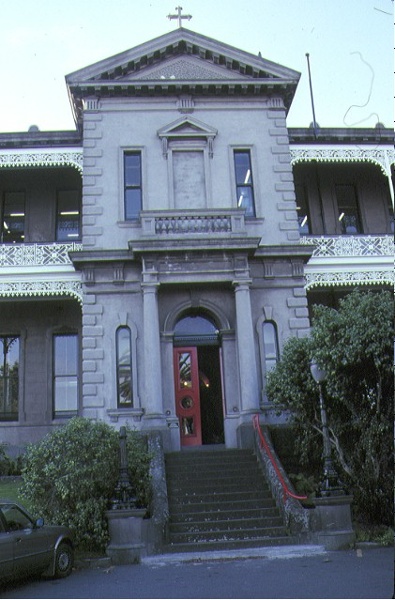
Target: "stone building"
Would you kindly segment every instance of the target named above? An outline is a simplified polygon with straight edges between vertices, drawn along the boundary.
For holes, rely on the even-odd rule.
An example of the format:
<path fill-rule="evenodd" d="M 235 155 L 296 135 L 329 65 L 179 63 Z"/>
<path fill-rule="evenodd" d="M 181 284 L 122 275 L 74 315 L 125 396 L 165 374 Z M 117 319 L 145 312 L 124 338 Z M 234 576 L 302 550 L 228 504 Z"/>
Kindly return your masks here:
<path fill-rule="evenodd" d="M 393 132 L 379 125 L 372 129 L 287 129 L 286 118 L 301 75 L 295 71 L 183 28 L 66 76 L 76 131 L 42 132 L 33 127 L 28 133 L 0 134 L 0 439 L 12 446 L 25 446 L 76 415 L 144 430 L 162 430 L 165 448 L 176 450 L 184 446 L 221 443 L 231 448 L 240 445 L 240 431 L 260 409 L 270 417 L 270 404 L 265 394 L 265 375 L 278 359 L 287 337 L 309 335 L 309 305 L 317 301 L 335 305 L 339 297 L 355 287 L 393 288 Z"/>

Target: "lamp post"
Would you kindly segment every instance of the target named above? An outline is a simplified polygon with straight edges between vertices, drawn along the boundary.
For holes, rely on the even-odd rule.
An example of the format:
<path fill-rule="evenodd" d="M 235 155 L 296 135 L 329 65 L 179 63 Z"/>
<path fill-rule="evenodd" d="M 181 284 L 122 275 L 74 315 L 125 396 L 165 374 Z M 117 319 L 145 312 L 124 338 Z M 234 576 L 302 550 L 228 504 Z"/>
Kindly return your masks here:
<path fill-rule="evenodd" d="M 323 438 L 323 451 L 324 473 L 324 478 L 320 488 L 320 492 L 321 496 L 333 496 L 345 494 L 339 481 L 338 475 L 333 465 L 331 453 L 331 446 L 327 421 L 327 417 L 323 393 L 322 385 L 328 375 L 325 370 L 321 368 L 315 360 L 310 361 L 310 369 L 313 378 L 318 385 L 319 389 L 320 408 L 322 428 Z"/>

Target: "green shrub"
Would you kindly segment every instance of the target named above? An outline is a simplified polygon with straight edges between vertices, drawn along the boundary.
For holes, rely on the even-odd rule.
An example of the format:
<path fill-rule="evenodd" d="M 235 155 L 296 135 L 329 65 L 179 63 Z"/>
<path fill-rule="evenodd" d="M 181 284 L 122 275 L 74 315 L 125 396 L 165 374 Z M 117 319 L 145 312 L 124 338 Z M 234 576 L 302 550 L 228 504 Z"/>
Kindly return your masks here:
<path fill-rule="evenodd" d="M 15 475 L 17 476 L 21 474 L 22 457 L 18 456 L 17 458 L 13 459 L 8 455 L 5 449 L 5 445 L 0 442 L 0 476 L 11 476 Z"/>
<path fill-rule="evenodd" d="M 139 507 L 149 508 L 151 503 L 152 496 L 151 489 L 150 467 L 151 455 L 148 453 L 146 437 L 143 436 L 138 432 L 127 427 L 126 429 L 127 439 L 127 456 L 129 471 L 129 476 L 136 493 L 136 505 Z"/>
<path fill-rule="evenodd" d="M 75 531 L 77 547 L 88 550 L 103 550 L 109 541 L 108 525 L 105 515 L 119 475 L 119 437 L 117 432 L 107 424 L 77 417 L 70 420 L 66 425 L 45 437 L 41 442 L 28 446 L 24 462 L 21 492 L 35 514 L 42 516 L 50 523 L 67 525 Z M 127 438 L 129 463 L 139 505 L 143 505 L 149 498 L 149 457 L 139 434 L 128 430 Z"/>

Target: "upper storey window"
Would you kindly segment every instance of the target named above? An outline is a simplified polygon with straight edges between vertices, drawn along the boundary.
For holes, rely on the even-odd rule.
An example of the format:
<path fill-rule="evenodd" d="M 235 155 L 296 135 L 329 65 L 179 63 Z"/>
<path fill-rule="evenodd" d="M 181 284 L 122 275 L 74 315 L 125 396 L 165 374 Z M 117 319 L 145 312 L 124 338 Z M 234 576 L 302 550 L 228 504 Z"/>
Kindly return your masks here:
<path fill-rule="evenodd" d="M 125 152 L 124 157 L 124 191 L 125 213 L 125 220 L 135 220 L 139 218 L 142 207 L 142 186 L 141 163 L 141 152 Z"/>
<path fill-rule="evenodd" d="M 0 199 L 0 243 L 20 243 L 24 242 L 25 236 L 25 196 L 24 192 L 5 192 L 2 199 Z"/>
<path fill-rule="evenodd" d="M 338 210 L 338 218 L 342 234 L 357 234 L 362 233 L 362 229 L 357 197 L 356 191 L 354 185 L 350 184 L 340 184 L 336 186 L 336 194 Z"/>
<path fill-rule="evenodd" d="M 57 201 L 57 213 L 56 240 L 59 242 L 72 242 L 80 239 L 80 216 L 81 212 L 80 201 L 80 196 L 78 191 L 73 190 L 71 191 L 59 191 Z"/>
<path fill-rule="evenodd" d="M 297 209 L 298 221 L 299 227 L 299 231 L 301 235 L 307 235 L 311 233 L 308 205 L 307 197 L 305 188 L 303 184 L 295 184 L 295 189 Z"/>
<path fill-rule="evenodd" d="M 244 208 L 246 212 L 245 213 L 247 217 L 255 217 L 255 209 L 254 196 L 250 150 L 235 150 L 234 153 L 235 172 L 236 180 L 237 204 L 238 208 Z"/>

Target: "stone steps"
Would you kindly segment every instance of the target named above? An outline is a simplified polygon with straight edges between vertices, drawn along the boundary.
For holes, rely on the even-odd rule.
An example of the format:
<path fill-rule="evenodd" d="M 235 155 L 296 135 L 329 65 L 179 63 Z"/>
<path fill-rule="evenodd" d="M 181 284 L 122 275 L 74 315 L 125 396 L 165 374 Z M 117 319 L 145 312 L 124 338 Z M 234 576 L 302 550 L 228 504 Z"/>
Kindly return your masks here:
<path fill-rule="evenodd" d="M 170 453 L 165 456 L 170 517 L 166 550 L 170 552 L 242 548 L 272 545 L 281 545 L 293 543 L 287 532 L 263 474 L 252 451 L 248 450 L 200 449 Z"/>

